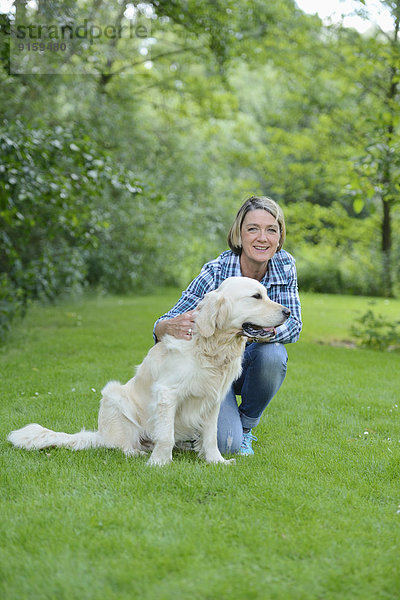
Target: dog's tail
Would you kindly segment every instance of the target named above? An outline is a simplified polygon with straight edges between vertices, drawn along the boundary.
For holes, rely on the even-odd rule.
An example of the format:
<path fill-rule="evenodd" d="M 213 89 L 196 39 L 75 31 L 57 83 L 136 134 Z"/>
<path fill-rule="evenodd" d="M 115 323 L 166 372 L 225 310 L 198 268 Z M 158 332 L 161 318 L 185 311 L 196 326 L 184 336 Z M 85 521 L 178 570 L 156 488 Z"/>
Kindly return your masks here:
<path fill-rule="evenodd" d="M 12 431 L 7 438 L 14 446 L 28 450 L 39 449 L 50 447 L 65 447 L 74 450 L 81 450 L 98 447 L 105 446 L 98 431 L 89 431 L 83 430 L 79 433 L 71 434 L 60 432 L 56 432 L 43 427 L 38 424 L 34 423 L 26 426 L 18 430 Z"/>

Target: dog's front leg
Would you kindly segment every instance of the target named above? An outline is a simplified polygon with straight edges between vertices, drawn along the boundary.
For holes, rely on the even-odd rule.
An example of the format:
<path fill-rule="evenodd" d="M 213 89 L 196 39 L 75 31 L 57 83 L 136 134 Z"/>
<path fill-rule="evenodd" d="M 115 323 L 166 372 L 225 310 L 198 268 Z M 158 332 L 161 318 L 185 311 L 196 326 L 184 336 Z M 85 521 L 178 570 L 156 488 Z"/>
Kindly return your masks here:
<path fill-rule="evenodd" d="M 153 440 L 155 444 L 154 448 L 150 457 L 148 463 L 152 465 L 164 465 L 172 462 L 172 452 L 175 440 L 174 431 L 174 424 L 176 408 L 176 396 L 173 391 L 164 389 L 156 391 L 156 402 L 154 416 L 154 427 Z"/>
<path fill-rule="evenodd" d="M 202 431 L 202 442 L 200 451 L 200 455 L 202 455 L 208 463 L 234 463 L 235 459 L 225 460 L 219 450 L 217 442 L 217 426 L 220 407 L 219 401 L 211 410 L 208 416 L 204 419 Z"/>

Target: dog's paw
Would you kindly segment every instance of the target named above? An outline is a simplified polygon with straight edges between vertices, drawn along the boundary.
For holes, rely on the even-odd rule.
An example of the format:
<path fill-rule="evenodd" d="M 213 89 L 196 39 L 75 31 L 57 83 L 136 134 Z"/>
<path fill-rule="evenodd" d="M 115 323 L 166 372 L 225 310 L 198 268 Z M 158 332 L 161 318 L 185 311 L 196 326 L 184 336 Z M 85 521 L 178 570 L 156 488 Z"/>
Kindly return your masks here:
<path fill-rule="evenodd" d="M 124 453 L 127 458 L 135 457 L 139 456 L 146 455 L 146 452 L 138 449 L 126 449 L 125 448 Z"/>
<path fill-rule="evenodd" d="M 237 461 L 236 460 L 235 458 L 229 459 L 225 459 L 221 456 L 217 456 L 215 457 L 211 457 L 206 459 L 206 462 L 210 464 L 233 464 Z"/>
<path fill-rule="evenodd" d="M 154 452 L 146 463 L 152 466 L 164 466 L 171 463 L 172 461 L 172 457 L 168 456 L 154 456 Z"/>

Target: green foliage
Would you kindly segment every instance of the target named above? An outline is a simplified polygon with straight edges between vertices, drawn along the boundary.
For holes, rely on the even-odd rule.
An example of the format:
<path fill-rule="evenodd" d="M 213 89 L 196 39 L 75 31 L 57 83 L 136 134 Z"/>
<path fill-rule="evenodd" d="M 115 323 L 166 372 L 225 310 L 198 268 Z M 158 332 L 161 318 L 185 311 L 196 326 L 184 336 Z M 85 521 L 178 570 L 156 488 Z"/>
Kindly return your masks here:
<path fill-rule="evenodd" d="M 56 77 L 11 74 L 8 70 L 7 26 L 16 18 L 12 14 L 0 20 L 0 106 L 5 120 L 1 128 L 0 201 L 0 269 L 6 276 L 3 293 L 9 303 L 18 292 L 15 309 L 30 297 L 49 298 L 90 285 L 107 290 L 125 292 L 167 282 L 184 287 L 204 263 L 226 248 L 226 232 L 240 203 L 251 193 L 270 195 L 285 207 L 288 234 L 286 247 L 297 259 L 301 289 L 376 295 L 400 290 L 399 160 L 398 77 L 399 46 L 392 34 L 363 36 L 342 27 L 324 27 L 317 17 L 303 14 L 292 0 L 228 2 L 161 0 L 147 6 L 151 13 L 151 39 L 103 37 L 84 48 L 85 40 L 76 40 Z M 17 18 L 34 22 L 41 16 L 45 22 L 82 24 L 85 18 L 115 27 L 134 24 L 132 3 L 59 2 L 16 4 Z M 48 65 L 56 69 L 60 56 L 49 56 Z M 90 72 L 85 76 L 64 75 L 71 68 L 74 73 Z M 389 6 L 395 19 L 397 2 Z M 382 252 L 383 237 L 389 246 Z"/>
<path fill-rule="evenodd" d="M 2 327 L 6 327 L 6 322 L 17 310 L 19 304 L 35 298 L 53 299 L 62 293 L 70 292 L 84 285 L 87 271 L 86 256 L 90 249 L 98 247 L 101 238 L 110 226 L 107 213 L 99 203 L 99 198 L 106 194 L 112 195 L 115 203 L 122 197 L 135 198 L 141 191 L 131 173 L 117 168 L 111 163 L 110 158 L 93 143 L 87 135 L 81 133 L 77 135 L 73 128 L 57 126 L 54 131 L 43 127 L 30 128 L 20 120 L 13 124 L 4 121 L 0 137 L 0 151 L 4 162 L 0 169 L 0 244 L 2 249 L 0 267 L 4 275 L 3 284 L 4 290 L 18 290 L 15 300 L 15 309 L 3 310 L 1 314 Z M 4 291 L 6 304 L 12 304 L 11 293 Z"/>
<path fill-rule="evenodd" d="M 381 296 L 381 283 L 380 279 L 381 265 L 378 257 L 371 251 L 364 253 L 356 248 L 348 254 L 342 249 L 322 244 L 318 246 L 311 246 L 303 245 L 297 249 L 296 258 L 300 290 L 336 294 L 348 294 L 366 296 Z"/>
<path fill-rule="evenodd" d="M 400 320 L 395 321 L 384 317 L 380 314 L 377 315 L 370 309 L 355 320 L 355 323 L 351 329 L 352 334 L 356 337 L 361 347 L 377 350 L 400 350 Z"/>
<path fill-rule="evenodd" d="M 286 248 L 296 257 L 300 290 L 339 294 L 344 293 L 371 296 L 379 296 L 382 288 L 381 264 L 379 256 L 379 238 L 376 234 L 377 221 L 375 215 L 368 218 L 352 218 L 339 202 L 333 202 L 329 208 L 308 202 L 288 204 L 284 209 L 287 228 L 287 239 Z"/>
<path fill-rule="evenodd" d="M 20 121 L 14 124 L 4 122 L 0 139 L 0 149 L 4 163 L 0 172 L 1 244 L 4 251 L 1 258 L 1 269 L 8 274 L 13 284 L 22 289 L 27 297 L 54 297 L 58 292 L 62 280 L 67 279 L 67 287 L 71 287 L 82 281 L 81 265 L 75 265 L 74 248 L 94 242 L 96 233 L 103 225 L 93 207 L 93 200 L 99 193 L 99 167 L 103 168 L 103 162 L 94 156 L 88 140 L 79 140 L 68 130 L 58 126 L 53 132 L 46 129 L 30 129 Z"/>
<path fill-rule="evenodd" d="M 24 295 L 23 290 L 14 286 L 6 273 L 0 273 L 0 344 L 4 341 L 9 330 L 11 323 L 14 318 L 23 314 L 25 308 Z"/>
<path fill-rule="evenodd" d="M 297 259 L 298 281 L 300 289 L 306 291 L 337 294 L 342 293 L 343 287 L 343 279 L 341 269 L 334 252 L 329 247 L 325 248 L 325 253 L 318 247 L 318 256 L 315 255 L 316 249 L 304 247 L 302 253 L 297 255 Z"/>
<path fill-rule="evenodd" d="M 99 204 L 103 209 L 109 224 L 99 235 L 96 245 L 87 249 L 85 253 L 87 268 L 87 281 L 91 285 L 113 293 L 124 293 L 150 286 L 156 280 L 160 285 L 165 279 L 165 273 L 168 268 L 168 261 L 172 258 L 168 251 L 163 250 L 160 244 L 160 240 L 165 240 L 162 230 L 165 223 L 161 217 L 164 198 L 153 190 L 141 188 L 137 190 L 135 197 L 123 196 L 117 201 L 106 195 Z M 162 264 L 163 252 L 168 258 L 164 267 Z"/>

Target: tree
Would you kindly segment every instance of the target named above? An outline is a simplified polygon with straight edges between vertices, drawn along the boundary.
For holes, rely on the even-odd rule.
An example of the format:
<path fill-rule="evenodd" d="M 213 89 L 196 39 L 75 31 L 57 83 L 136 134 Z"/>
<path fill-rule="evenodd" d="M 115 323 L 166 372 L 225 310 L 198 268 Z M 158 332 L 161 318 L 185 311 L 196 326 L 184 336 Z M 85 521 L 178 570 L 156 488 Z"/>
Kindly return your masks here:
<path fill-rule="evenodd" d="M 151 37 L 143 41 L 120 36 L 93 40 L 85 50 L 80 39 L 65 55 L 49 56 L 48 66 L 58 68 L 60 58 L 66 58 L 58 76 L 7 73 L 7 51 L 0 54 L 4 67 L 0 72 L 0 105 L 5 119 L 3 135 L 18 116 L 20 123 L 18 155 L 2 153 L 7 177 L 27 166 L 23 149 L 28 150 L 32 173 L 45 178 L 41 187 L 34 175 L 27 184 L 22 177 L 4 191 L 4 202 L 17 198 L 17 207 L 12 215 L 6 203 L 6 231 L 24 257 L 32 286 L 40 286 L 40 257 L 31 270 L 23 239 L 30 239 L 38 258 L 45 247 L 53 251 L 46 216 L 52 208 L 59 228 L 52 239 L 67 239 L 66 252 L 77 257 L 75 273 L 80 281 L 118 291 L 137 289 L 150 277 L 158 282 L 184 285 L 200 266 L 225 247 L 226 228 L 244 197 L 253 193 L 270 194 L 286 206 L 292 246 L 301 267 L 306 262 L 310 288 L 315 284 L 315 273 L 334 267 L 342 270 L 332 291 L 378 294 L 375 262 L 371 262 L 368 279 L 352 285 L 361 254 L 367 263 L 376 240 L 370 241 L 382 175 L 382 123 L 388 120 L 381 88 L 386 81 L 387 65 L 382 56 L 390 48 L 386 38 L 364 38 L 354 31 L 324 27 L 318 18 L 303 15 L 292 0 L 205 0 L 157 0 L 139 5 L 150 10 Z M 110 3 L 103 0 L 74 0 L 30 3 L 20 0 L 16 5 L 22 19 L 46 18 L 61 27 L 84 22 L 110 26 L 112 31 L 134 22 L 135 2 Z M 121 193 L 101 177 L 92 181 L 84 153 L 101 158 L 104 151 L 111 175 L 127 168 L 144 192 L 132 194 Z M 60 228 L 64 209 L 52 182 L 61 190 L 79 162 L 79 180 L 72 186 L 67 213 L 78 232 L 90 230 L 90 223 L 108 222 L 108 227 L 96 226 L 92 242 L 83 245 L 80 233 L 71 237 L 68 224 Z M 46 145 L 58 129 L 73 133 L 55 159 L 31 144 L 32 132 L 39 131 Z M 389 102 L 393 112 L 392 149 L 397 135 L 396 97 Z M 71 142 L 81 149 L 80 131 L 93 150 L 71 151 Z M 17 197 L 22 187 L 31 191 L 27 201 Z M 346 254 L 346 265 L 337 267 L 337 253 Z M 389 175 L 394 182 L 396 161 L 391 159 Z M 30 217 L 24 222 L 16 216 L 17 212 Z M 30 221 L 39 224 L 36 237 Z M 57 270 L 53 262 L 47 262 L 50 271 Z M 90 66 L 86 76 L 67 74 L 84 72 Z M 94 185 L 80 185 L 81 179 Z"/>
<path fill-rule="evenodd" d="M 400 205 L 400 131 L 399 127 L 400 105 L 399 87 L 400 77 L 400 0 L 382 0 L 381 4 L 389 9 L 393 18 L 393 28 L 389 33 L 374 25 L 369 35 L 361 36 L 342 29 L 338 34 L 338 43 L 342 43 L 342 55 L 347 60 L 347 76 L 358 89 L 357 94 L 359 98 L 357 123 L 352 126 L 350 131 L 357 136 L 358 155 L 355 162 L 355 169 L 358 181 L 354 181 L 354 186 L 359 189 L 354 206 L 356 212 L 361 212 L 367 204 L 369 198 L 381 206 L 381 222 L 380 227 L 382 262 L 382 282 L 385 295 L 393 296 L 393 208 Z M 359 13 L 365 18 L 369 18 L 368 12 L 363 8 Z M 365 5 L 365 0 L 359 0 L 361 6 Z"/>

